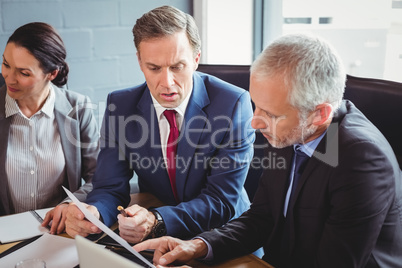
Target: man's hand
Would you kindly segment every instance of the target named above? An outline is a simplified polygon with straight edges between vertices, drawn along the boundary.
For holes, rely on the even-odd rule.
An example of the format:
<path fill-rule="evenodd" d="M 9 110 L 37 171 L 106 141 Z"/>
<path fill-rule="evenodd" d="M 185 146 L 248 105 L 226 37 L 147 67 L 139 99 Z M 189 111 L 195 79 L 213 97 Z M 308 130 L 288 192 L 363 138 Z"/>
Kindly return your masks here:
<path fill-rule="evenodd" d="M 66 230 L 67 234 L 74 238 L 77 235 L 84 237 L 88 236 L 90 234 L 99 233 L 103 232 L 96 226 L 89 221 L 85 219 L 85 216 L 78 208 L 74 203 L 70 203 L 67 209 L 65 225 L 66 225 Z M 95 206 L 89 205 L 83 203 L 89 211 L 99 219 L 100 217 L 99 212 Z"/>
<path fill-rule="evenodd" d="M 208 252 L 208 246 L 200 239 L 196 239 L 185 241 L 175 238 L 166 236 L 160 238 L 147 240 L 132 247 L 139 252 L 148 249 L 154 249 L 154 255 L 153 262 L 157 265 L 168 265 L 174 262 L 182 263 L 186 263 L 193 259 L 205 257 Z"/>
<path fill-rule="evenodd" d="M 44 227 L 48 226 L 51 221 L 51 225 L 50 232 L 52 234 L 59 234 L 65 231 L 65 223 L 68 204 L 69 203 L 62 203 L 57 206 L 48 212 L 47 212 L 42 224 L 40 224 Z"/>
<path fill-rule="evenodd" d="M 130 243 L 136 243 L 140 242 L 146 238 L 150 233 L 155 223 L 155 217 L 153 213 L 142 207 L 137 205 L 133 205 L 125 209 L 125 210 L 129 217 L 125 217 L 122 215 L 118 215 L 119 232 L 121 237 Z"/>

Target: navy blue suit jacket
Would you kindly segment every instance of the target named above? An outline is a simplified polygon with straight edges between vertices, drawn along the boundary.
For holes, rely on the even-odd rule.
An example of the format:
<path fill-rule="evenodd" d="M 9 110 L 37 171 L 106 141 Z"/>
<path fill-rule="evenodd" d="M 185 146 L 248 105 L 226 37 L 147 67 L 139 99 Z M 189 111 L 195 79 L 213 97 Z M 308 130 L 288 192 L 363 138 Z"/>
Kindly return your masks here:
<path fill-rule="evenodd" d="M 166 206 L 157 209 L 165 221 L 168 235 L 185 238 L 222 225 L 232 218 L 240 215 L 249 208 L 250 202 L 243 186 L 253 154 L 254 131 L 251 127 L 252 109 L 248 92 L 209 75 L 196 72 L 193 76 L 193 90 L 185 113 L 178 144 L 177 157 L 176 182 L 179 201 L 179 205 L 175 200 L 162 154 L 158 122 L 149 89 L 145 83 L 136 87 L 109 93 L 101 134 L 101 151 L 99 155 L 97 168 L 93 181 L 94 190 L 88 195 L 87 203 L 95 205 L 99 211 L 105 224 L 110 225 L 116 221 L 118 205 L 128 205 L 130 200 L 130 188 L 129 183 L 134 171 L 138 176 L 140 192 L 150 192 L 160 199 Z"/>

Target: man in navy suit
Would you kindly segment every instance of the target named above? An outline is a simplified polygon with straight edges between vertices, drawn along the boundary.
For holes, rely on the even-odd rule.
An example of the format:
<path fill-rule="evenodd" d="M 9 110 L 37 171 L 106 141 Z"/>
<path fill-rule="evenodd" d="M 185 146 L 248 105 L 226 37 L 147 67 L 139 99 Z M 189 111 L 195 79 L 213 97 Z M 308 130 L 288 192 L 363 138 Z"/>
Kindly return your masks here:
<path fill-rule="evenodd" d="M 251 67 L 250 94 L 256 106 L 252 126 L 261 131 L 269 143 L 267 154 L 275 155 L 279 165 L 264 169 L 252 204 L 249 210 L 224 226 L 201 234 L 195 240 L 183 241 L 173 238 L 149 240 L 135 246 L 138 251 L 148 248 L 155 248 L 154 263 L 166 265 L 176 260 L 185 262 L 192 258 L 203 258 L 213 261 L 218 261 L 249 253 L 262 245 L 265 253 L 263 259 L 275 267 L 400 267 L 402 262 L 402 196 L 401 171 L 392 148 L 380 132 L 350 101 L 342 100 L 346 76 L 340 60 L 329 44 L 319 38 L 300 35 L 288 35 L 275 40 L 257 59 Z"/>
<path fill-rule="evenodd" d="M 252 110 L 250 97 L 248 92 L 209 75 L 196 72 L 200 57 L 200 40 L 197 28 L 192 17 L 173 7 L 163 6 L 150 11 L 138 19 L 133 29 L 135 46 L 140 67 L 145 77 L 146 83 L 128 89 L 116 91 L 109 94 L 101 134 L 101 148 L 96 173 L 93 179 L 94 188 L 86 200 L 90 210 L 107 225 L 112 225 L 118 218 L 120 235 L 129 242 L 136 243 L 148 237 L 158 237 L 166 234 L 183 238 L 191 237 L 201 232 L 221 226 L 231 219 L 239 216 L 249 208 L 250 202 L 243 186 L 253 154 L 254 131 L 251 127 Z M 117 205 L 127 206 L 130 201 L 130 191 L 129 180 L 133 177 L 133 172 L 137 173 L 140 191 L 151 193 L 167 205 L 151 210 L 135 205 L 125 209 L 128 217 L 117 215 Z M 71 205 L 67 214 L 66 230 L 72 237 L 77 234 L 84 236 L 101 231 L 85 219 L 75 206 Z M 172 167 L 168 152 L 170 133 L 176 127 L 179 131 L 176 158 Z M 165 110 L 174 110 L 172 118 L 177 126 L 171 126 Z M 173 166 L 175 172 L 170 173 Z"/>

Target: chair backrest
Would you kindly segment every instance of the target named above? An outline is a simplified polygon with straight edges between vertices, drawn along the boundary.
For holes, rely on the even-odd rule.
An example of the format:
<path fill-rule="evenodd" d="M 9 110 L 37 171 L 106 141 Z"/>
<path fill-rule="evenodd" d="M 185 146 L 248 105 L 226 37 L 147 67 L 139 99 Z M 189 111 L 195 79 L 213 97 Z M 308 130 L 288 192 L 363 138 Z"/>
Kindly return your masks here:
<path fill-rule="evenodd" d="M 5 81 L 1 73 L 0 74 L 0 87 L 2 87 L 5 83 Z"/>
<path fill-rule="evenodd" d="M 360 78 L 348 75 L 345 90 L 344 98 L 352 101 L 362 112 L 383 134 L 387 139 L 394 151 L 398 160 L 400 167 L 402 167 L 402 83 L 384 80 L 367 78 Z M 207 73 L 247 90 L 249 89 L 250 73 L 250 65 L 216 65 L 200 64 L 197 71 Z M 259 178 L 262 172 L 262 166 L 251 165 L 246 181 L 245 186 L 251 200 L 257 187 Z M 256 141 L 254 145 L 254 157 L 261 159 L 264 155 L 263 145 L 267 142 L 260 132 L 256 132 Z"/>
<path fill-rule="evenodd" d="M 198 71 L 213 75 L 223 80 L 242 88 L 247 90 L 249 89 L 250 73 L 250 65 L 219 65 L 199 64 L 197 71 Z"/>
<path fill-rule="evenodd" d="M 353 102 L 362 112 L 382 133 L 386 138 L 392 147 L 398 160 L 400 167 L 402 167 L 402 83 L 378 79 L 356 77 L 348 75 L 347 78 L 345 93 L 344 98 Z"/>
<path fill-rule="evenodd" d="M 250 65 L 217 65 L 199 64 L 197 71 L 213 75 L 223 80 L 247 90 L 249 89 L 250 71 L 249 73 Z M 257 188 L 259 179 L 263 171 L 260 160 L 264 158 L 264 147 L 266 147 L 266 139 L 261 133 L 257 131 L 256 134 L 256 139 L 254 143 L 254 155 L 253 159 L 258 160 L 253 162 L 250 166 L 248 174 L 244 186 L 248 194 L 250 200 L 252 201 Z"/>

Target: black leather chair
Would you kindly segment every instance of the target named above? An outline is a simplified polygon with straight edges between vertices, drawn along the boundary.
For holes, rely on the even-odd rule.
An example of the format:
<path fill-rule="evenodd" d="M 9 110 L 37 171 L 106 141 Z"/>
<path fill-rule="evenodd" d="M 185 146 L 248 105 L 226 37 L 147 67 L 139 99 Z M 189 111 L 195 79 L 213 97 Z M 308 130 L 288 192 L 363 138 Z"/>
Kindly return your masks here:
<path fill-rule="evenodd" d="M 249 89 L 250 73 L 250 65 L 219 65 L 199 64 L 197 71 L 198 71 L 213 75 L 223 80 L 242 88 L 247 90 Z"/>
<path fill-rule="evenodd" d="M 246 65 L 217 65 L 199 64 L 197 71 L 198 71 L 213 75 L 223 80 L 247 90 L 249 89 L 249 72 L 250 66 Z M 260 160 L 264 157 L 264 149 L 267 145 L 266 139 L 261 133 L 257 131 L 256 134 L 256 139 L 254 143 L 254 154 L 253 161 L 251 165 L 244 185 L 247 192 L 250 200 L 252 201 L 257 188 L 259 179 L 263 171 Z"/>
<path fill-rule="evenodd" d="M 1 73 L 0 74 L 0 87 L 4 85 L 5 83 L 5 81 Z"/>
<path fill-rule="evenodd" d="M 378 79 L 366 78 L 361 78 L 348 75 L 345 90 L 344 98 L 351 100 L 376 127 L 380 130 L 390 143 L 397 157 L 400 167 L 402 167 L 402 83 Z M 200 64 L 197 70 L 201 72 L 208 73 L 247 90 L 249 89 L 249 85 L 250 65 L 216 65 Z M 258 185 L 258 180 L 262 172 L 262 166 L 255 165 L 251 166 L 246 180 L 245 187 L 251 200 Z M 255 151 L 254 156 L 261 159 L 264 155 L 263 148 L 266 143 L 265 139 L 261 133 L 257 132 L 256 141 L 254 145 Z"/>
<path fill-rule="evenodd" d="M 348 75 L 347 78 L 345 93 L 344 98 L 352 101 L 363 113 L 382 133 L 387 139 L 394 151 L 398 160 L 400 167 L 402 167 L 402 83 L 379 79 L 355 77 Z"/>

